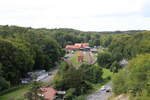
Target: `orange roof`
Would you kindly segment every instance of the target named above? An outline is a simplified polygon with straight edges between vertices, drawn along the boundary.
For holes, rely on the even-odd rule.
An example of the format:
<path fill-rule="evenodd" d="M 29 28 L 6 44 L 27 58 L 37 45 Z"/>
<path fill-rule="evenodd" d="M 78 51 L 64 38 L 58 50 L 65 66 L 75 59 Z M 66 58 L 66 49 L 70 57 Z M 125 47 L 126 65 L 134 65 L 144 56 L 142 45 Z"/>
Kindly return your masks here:
<path fill-rule="evenodd" d="M 73 45 L 66 45 L 65 49 L 66 48 L 73 48 L 75 46 Z"/>
<path fill-rule="evenodd" d="M 89 46 L 89 43 L 82 43 L 82 46 L 85 47 Z"/>
<path fill-rule="evenodd" d="M 82 43 L 75 43 L 75 46 L 81 47 L 82 45 Z"/>
<path fill-rule="evenodd" d="M 90 46 L 89 45 L 89 43 L 76 43 L 75 46 L 84 47 Z"/>
<path fill-rule="evenodd" d="M 57 92 L 58 91 L 52 88 L 44 87 L 40 88 L 40 90 L 41 90 L 43 95 L 46 100 L 54 100 L 55 98 L 55 96 Z"/>
<path fill-rule="evenodd" d="M 79 49 L 83 47 L 88 47 L 89 45 L 89 43 L 76 43 L 73 45 L 66 45 L 66 47 L 64 48 L 69 49 Z"/>
<path fill-rule="evenodd" d="M 79 49 L 81 47 L 73 45 L 72 45 L 68 45 L 64 48 L 69 49 Z"/>

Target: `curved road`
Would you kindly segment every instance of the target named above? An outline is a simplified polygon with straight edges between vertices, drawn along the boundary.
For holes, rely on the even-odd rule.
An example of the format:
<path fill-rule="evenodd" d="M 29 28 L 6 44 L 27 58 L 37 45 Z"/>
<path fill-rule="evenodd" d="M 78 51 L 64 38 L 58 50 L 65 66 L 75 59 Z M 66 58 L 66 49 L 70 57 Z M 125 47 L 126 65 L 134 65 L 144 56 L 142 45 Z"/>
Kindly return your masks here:
<path fill-rule="evenodd" d="M 87 99 L 88 100 L 107 100 L 111 95 L 112 97 L 112 93 L 110 92 L 106 92 L 105 90 L 103 91 L 100 89 L 98 90 L 94 93 L 88 96 Z M 111 88 L 112 84 L 112 82 L 110 82 L 105 85 L 103 86 Z"/>

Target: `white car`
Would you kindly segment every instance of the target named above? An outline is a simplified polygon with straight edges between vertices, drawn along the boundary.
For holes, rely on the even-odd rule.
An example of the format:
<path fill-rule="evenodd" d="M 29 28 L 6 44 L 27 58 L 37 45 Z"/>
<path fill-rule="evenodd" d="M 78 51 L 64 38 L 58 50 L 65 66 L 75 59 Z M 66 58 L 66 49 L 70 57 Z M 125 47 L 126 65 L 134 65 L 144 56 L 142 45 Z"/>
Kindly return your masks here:
<path fill-rule="evenodd" d="M 102 86 L 103 87 L 99 90 L 103 91 L 106 90 L 106 86 Z"/>
<path fill-rule="evenodd" d="M 106 92 L 111 92 L 113 90 L 109 87 L 107 87 L 106 90 Z"/>

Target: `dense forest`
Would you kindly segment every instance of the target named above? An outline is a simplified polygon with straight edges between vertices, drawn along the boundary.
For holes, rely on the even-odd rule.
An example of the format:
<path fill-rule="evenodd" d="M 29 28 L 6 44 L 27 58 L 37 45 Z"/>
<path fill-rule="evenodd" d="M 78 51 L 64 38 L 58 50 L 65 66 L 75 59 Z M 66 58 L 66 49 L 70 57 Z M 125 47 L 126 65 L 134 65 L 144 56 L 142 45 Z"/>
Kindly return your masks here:
<path fill-rule="evenodd" d="M 68 44 L 71 44 L 83 42 L 90 42 L 90 46 L 99 45 L 99 40 L 100 34 L 93 32 L 93 35 L 89 32 L 82 32 L 78 30 L 70 29 L 34 29 L 29 27 L 25 28 L 26 27 L 10 26 L 5 25 L 7 26 L 0 26 L 0 72 L 1 76 L 0 77 L 1 81 L 0 83 L 1 85 L 0 90 L 2 90 L 9 87 L 20 83 L 20 79 L 24 77 L 25 77 L 27 72 L 35 70 L 40 69 L 50 70 L 51 68 L 55 67 L 56 63 L 60 60 L 60 58 L 64 56 L 65 52 L 63 48 Z"/>
<path fill-rule="evenodd" d="M 113 83 L 113 91 L 115 95 L 126 94 L 127 94 L 130 96 L 130 100 L 149 100 L 150 98 L 150 94 L 149 96 L 150 90 L 150 83 L 149 85 L 150 79 L 150 36 L 150 32 L 148 31 L 144 31 L 146 32 L 139 32 L 132 34 L 123 34 L 116 36 L 118 37 L 114 36 L 112 37 L 111 42 L 108 46 L 108 50 L 104 51 L 106 52 L 99 53 L 98 58 L 98 64 L 101 66 L 109 69 L 115 73 L 116 73 L 113 77 L 112 81 Z M 123 60 L 124 59 L 128 60 L 128 65 L 124 68 L 119 65 L 121 63 L 119 62 Z"/>
<path fill-rule="evenodd" d="M 55 67 L 57 64 L 66 53 L 64 47 L 69 44 L 80 43 L 85 42 L 89 43 L 91 47 L 98 46 L 104 47 L 105 49 L 99 52 L 97 58 L 97 65 L 89 65 L 85 64 L 81 65 L 79 69 L 77 70 L 73 67 L 64 62 L 61 62 L 58 74 L 55 76 L 54 87 L 60 90 L 67 90 L 68 94 L 65 96 L 71 100 L 74 96 L 72 95 L 79 96 L 87 92 L 91 89 L 91 83 L 96 84 L 102 81 L 102 68 L 106 68 L 115 73 L 112 79 L 113 83 L 113 90 L 116 95 L 124 93 L 131 94 L 131 98 L 137 100 L 147 100 L 150 96 L 148 93 L 150 92 L 150 83 L 149 85 L 150 79 L 150 60 L 150 31 L 127 31 L 121 32 L 123 31 L 109 32 L 85 32 L 77 30 L 64 28 L 60 29 L 46 29 L 42 28 L 40 29 L 36 29 L 29 27 L 7 26 L 0 26 L 0 91 L 7 89 L 16 85 L 20 84 L 20 79 L 26 77 L 27 72 L 32 71 L 39 69 L 44 69 L 48 71 Z M 124 68 L 120 66 L 120 62 L 125 59 L 130 63 Z"/>

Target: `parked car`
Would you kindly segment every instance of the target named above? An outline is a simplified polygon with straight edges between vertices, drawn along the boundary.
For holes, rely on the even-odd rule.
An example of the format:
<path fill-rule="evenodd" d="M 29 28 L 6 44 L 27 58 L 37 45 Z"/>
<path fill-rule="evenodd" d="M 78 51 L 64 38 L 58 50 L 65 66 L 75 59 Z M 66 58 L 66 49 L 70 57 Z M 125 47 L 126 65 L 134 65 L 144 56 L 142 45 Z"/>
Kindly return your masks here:
<path fill-rule="evenodd" d="M 106 90 L 106 92 L 111 92 L 112 89 L 109 87 L 107 87 Z"/>
<path fill-rule="evenodd" d="M 48 75 L 52 75 L 52 72 L 48 72 Z"/>
<path fill-rule="evenodd" d="M 103 91 L 106 90 L 106 86 L 102 86 L 103 87 L 99 90 Z"/>

